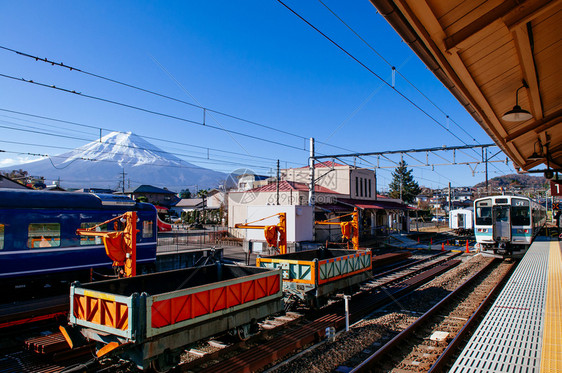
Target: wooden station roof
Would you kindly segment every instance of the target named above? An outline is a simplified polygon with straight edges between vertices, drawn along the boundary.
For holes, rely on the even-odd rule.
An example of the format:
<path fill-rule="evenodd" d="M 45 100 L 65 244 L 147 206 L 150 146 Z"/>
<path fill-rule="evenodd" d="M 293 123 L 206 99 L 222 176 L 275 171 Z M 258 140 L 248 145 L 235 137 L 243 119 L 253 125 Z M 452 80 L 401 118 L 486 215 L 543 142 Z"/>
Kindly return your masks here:
<path fill-rule="evenodd" d="M 517 169 L 526 170 L 547 163 L 547 153 L 551 169 L 562 170 L 562 0 L 549 1 L 543 0 L 370 0 L 373 4 L 411 48 L 454 95 L 501 149 L 510 157 Z M 519 107 L 532 113 L 532 119 L 518 122 L 506 121 L 502 117 L 515 106 L 517 90 Z M 542 156 L 537 160 L 528 160 L 534 152 Z"/>

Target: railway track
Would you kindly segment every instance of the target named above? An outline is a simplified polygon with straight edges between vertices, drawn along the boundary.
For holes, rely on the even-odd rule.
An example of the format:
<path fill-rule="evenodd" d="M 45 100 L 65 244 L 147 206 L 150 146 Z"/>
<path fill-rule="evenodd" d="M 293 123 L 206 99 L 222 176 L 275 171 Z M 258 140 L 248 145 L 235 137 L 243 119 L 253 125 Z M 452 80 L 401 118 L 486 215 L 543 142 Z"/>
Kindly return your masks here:
<path fill-rule="evenodd" d="M 345 317 L 341 302 L 337 304 L 332 304 L 322 309 L 322 314 L 311 320 L 304 320 L 294 327 L 268 341 L 264 340 L 245 350 L 232 353 L 234 355 L 213 365 L 207 361 L 204 366 L 200 367 L 200 371 L 207 369 L 217 372 L 253 372 L 261 369 L 292 354 L 297 350 L 324 339 L 328 327 L 339 331 L 346 326 Z M 393 272 L 385 275 L 386 281 L 382 281 L 377 285 L 372 284 L 352 298 L 350 320 L 357 320 L 376 309 L 411 291 L 444 272 L 458 265 L 461 261 L 452 259 L 458 255 L 452 254 L 434 256 L 427 260 L 414 262 L 412 268 L 408 271 L 404 268 L 397 269 L 398 274 Z M 199 371 L 191 364 L 187 366 L 179 366 L 178 371 Z"/>
<path fill-rule="evenodd" d="M 345 324 L 345 318 L 341 311 L 342 301 L 323 308 L 322 313 L 313 318 L 309 315 L 308 319 L 296 314 L 268 320 L 261 325 L 261 329 L 266 331 L 253 342 L 249 340 L 238 344 L 224 344 L 217 341 L 211 342 L 207 348 L 194 348 L 188 351 L 186 362 L 178 367 L 177 371 L 197 370 L 199 366 L 206 367 L 229 354 L 240 355 L 240 350 L 247 349 L 253 357 L 253 363 L 241 362 L 253 371 L 272 363 L 284 355 L 292 354 L 295 349 L 302 348 L 323 338 L 327 327 L 334 327 L 340 330 Z M 65 371 L 74 366 L 77 371 L 96 371 L 102 368 L 100 362 L 92 358 L 94 354 L 91 346 L 86 346 L 77 350 L 68 350 L 60 334 L 55 333 L 25 340 L 26 348 L 7 352 L 0 351 L 0 372 L 56 372 Z M 424 259 L 420 259 L 376 275 L 374 280 L 364 285 L 362 291 L 352 304 L 352 320 L 356 319 L 387 301 L 416 287 L 433 276 L 451 267 L 442 264 L 458 254 L 442 253 Z M 108 371 L 117 371 L 127 368 L 118 364 L 103 367 Z M 226 371 L 239 371 L 239 364 L 233 365 L 226 360 Z M 419 275 L 432 269 L 433 271 L 423 279 Z M 215 364 L 212 369 L 217 371 L 220 367 Z M 12 329 L 17 328 L 17 317 L 16 322 Z M 409 282 L 407 279 L 417 278 Z M 251 347 L 254 342 L 257 347 Z M 8 315 L 6 321 L 12 316 Z M 276 343 L 272 348 L 271 343 Z"/>
<path fill-rule="evenodd" d="M 312 370 L 320 372 L 337 371 L 387 371 L 400 372 L 446 371 L 450 354 L 458 350 L 457 345 L 466 339 L 466 333 L 477 326 L 472 324 L 480 319 L 479 315 L 486 307 L 485 300 L 492 300 L 493 294 L 501 288 L 502 278 L 506 279 L 513 267 L 511 264 L 496 262 L 486 258 L 474 257 L 469 261 L 423 286 L 418 290 L 386 307 L 352 326 L 349 332 L 342 332 L 332 341 L 327 341 L 301 353 L 299 357 L 290 362 L 277 365 L 266 372 L 307 372 Z M 433 341 L 431 337 L 442 338 L 445 333 L 434 333 L 437 331 L 448 333 L 443 341 Z"/>

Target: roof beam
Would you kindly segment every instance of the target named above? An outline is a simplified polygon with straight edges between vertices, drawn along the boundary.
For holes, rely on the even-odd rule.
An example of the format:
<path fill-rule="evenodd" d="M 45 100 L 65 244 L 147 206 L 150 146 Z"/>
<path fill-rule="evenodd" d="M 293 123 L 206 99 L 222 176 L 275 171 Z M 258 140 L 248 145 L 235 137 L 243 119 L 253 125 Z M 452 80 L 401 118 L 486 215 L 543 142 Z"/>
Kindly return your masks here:
<path fill-rule="evenodd" d="M 481 16 L 475 21 L 469 24 L 445 39 L 446 50 L 448 51 L 456 47 L 461 43 L 477 33 L 508 14 L 514 7 L 518 5 L 518 0 L 508 0 L 503 2 L 485 14 Z"/>
<path fill-rule="evenodd" d="M 517 28 L 531 21 L 545 12 L 549 11 L 558 6 L 562 3 L 561 0 L 528 0 L 516 8 L 505 17 L 504 21 L 507 27 L 512 31 Z"/>
<path fill-rule="evenodd" d="M 445 39 L 446 50 L 449 51 L 454 48 L 460 47 L 460 44 L 498 20 L 504 18 L 505 25 L 511 30 L 520 27 L 560 3 L 560 0 L 507 0 L 480 17 L 475 21 Z"/>
<path fill-rule="evenodd" d="M 518 57 L 522 70 L 525 81 L 528 83 L 529 88 L 527 92 L 529 95 L 529 99 L 534 118 L 539 120 L 543 119 L 544 115 L 542 107 L 542 101 L 539 90 L 539 84 L 537 78 L 537 74 L 530 37 L 526 24 L 522 24 L 521 26 L 512 30 Z"/>
<path fill-rule="evenodd" d="M 533 130 L 537 134 L 547 130 L 556 125 L 562 122 L 562 109 L 561 109 L 547 116 L 540 120 L 538 120 L 508 135 L 505 139 L 506 142 L 511 142 Z"/>

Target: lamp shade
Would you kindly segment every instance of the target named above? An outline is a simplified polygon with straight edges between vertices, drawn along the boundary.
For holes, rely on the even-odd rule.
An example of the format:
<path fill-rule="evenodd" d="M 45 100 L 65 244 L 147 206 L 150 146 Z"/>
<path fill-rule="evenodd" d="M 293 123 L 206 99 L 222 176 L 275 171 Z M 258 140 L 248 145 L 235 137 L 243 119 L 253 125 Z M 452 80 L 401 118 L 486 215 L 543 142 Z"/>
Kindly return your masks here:
<path fill-rule="evenodd" d="M 503 120 L 508 121 L 515 122 L 524 121 L 532 118 L 532 117 L 531 113 L 523 109 L 518 105 L 515 105 L 512 110 L 509 111 L 504 114 L 502 118 Z"/>
<path fill-rule="evenodd" d="M 529 161 L 534 161 L 541 160 L 544 158 L 535 151 L 526 159 Z"/>

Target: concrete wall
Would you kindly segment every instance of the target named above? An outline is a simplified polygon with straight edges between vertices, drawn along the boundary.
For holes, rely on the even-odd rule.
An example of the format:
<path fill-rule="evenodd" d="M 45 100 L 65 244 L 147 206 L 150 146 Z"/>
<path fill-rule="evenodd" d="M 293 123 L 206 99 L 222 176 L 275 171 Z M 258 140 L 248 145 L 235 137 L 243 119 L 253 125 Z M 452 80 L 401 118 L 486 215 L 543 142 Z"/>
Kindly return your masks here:
<path fill-rule="evenodd" d="M 375 186 L 374 171 L 367 169 L 350 169 L 349 183 L 351 188 L 350 193 L 350 197 L 354 199 L 373 200 L 375 199 Z"/>
<path fill-rule="evenodd" d="M 309 241 L 313 239 L 313 226 L 312 207 L 308 206 L 280 205 L 267 206 L 251 205 L 237 205 L 234 210 L 237 217 L 232 226 L 237 223 L 249 223 L 262 218 L 271 216 L 281 212 L 285 212 L 287 216 L 287 241 L 292 242 Z M 240 237 L 250 240 L 265 241 L 263 229 L 239 229 Z M 274 216 L 267 219 L 254 223 L 254 225 L 276 225 L 279 221 L 278 216 Z M 243 215 L 246 218 L 240 219 Z M 231 219 L 228 220 L 230 225 Z"/>

